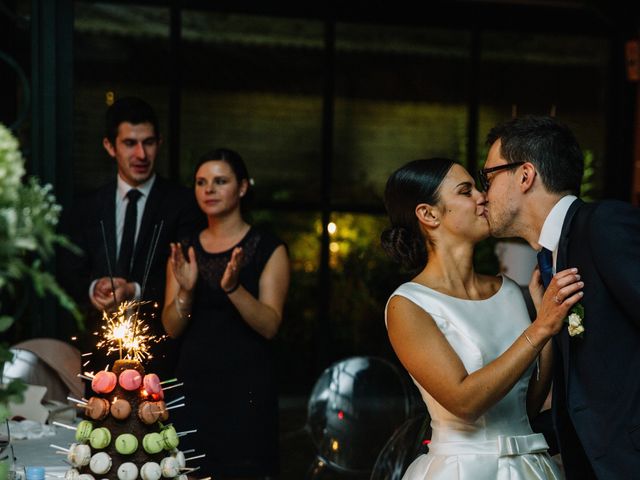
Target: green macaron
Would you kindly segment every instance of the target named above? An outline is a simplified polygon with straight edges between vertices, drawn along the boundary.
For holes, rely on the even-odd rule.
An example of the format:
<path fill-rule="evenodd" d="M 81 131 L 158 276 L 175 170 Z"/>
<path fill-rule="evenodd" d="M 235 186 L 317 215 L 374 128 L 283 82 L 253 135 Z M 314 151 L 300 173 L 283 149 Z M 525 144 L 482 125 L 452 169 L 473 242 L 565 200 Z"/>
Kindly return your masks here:
<path fill-rule="evenodd" d="M 143 438 L 142 444 L 145 451 L 150 454 L 155 454 L 160 452 L 165 448 L 165 443 L 161 434 L 156 432 L 147 434 Z"/>
<path fill-rule="evenodd" d="M 89 442 L 94 449 L 101 449 L 106 448 L 110 444 L 111 440 L 111 434 L 109 430 L 103 426 L 92 431 L 89 438 Z"/>
<path fill-rule="evenodd" d="M 136 437 L 129 433 L 118 435 L 115 441 L 115 448 L 120 454 L 127 455 L 133 454 L 137 450 L 138 446 L 138 441 Z"/>
<path fill-rule="evenodd" d="M 81 442 L 85 442 L 89 441 L 91 433 L 93 429 L 93 423 L 87 420 L 82 420 L 78 425 L 76 431 L 75 437 L 76 441 Z"/>
<path fill-rule="evenodd" d="M 176 431 L 174 427 L 171 425 L 162 430 L 162 436 L 164 444 L 164 448 L 167 450 L 171 450 L 178 447 L 179 443 L 179 439 Z"/>

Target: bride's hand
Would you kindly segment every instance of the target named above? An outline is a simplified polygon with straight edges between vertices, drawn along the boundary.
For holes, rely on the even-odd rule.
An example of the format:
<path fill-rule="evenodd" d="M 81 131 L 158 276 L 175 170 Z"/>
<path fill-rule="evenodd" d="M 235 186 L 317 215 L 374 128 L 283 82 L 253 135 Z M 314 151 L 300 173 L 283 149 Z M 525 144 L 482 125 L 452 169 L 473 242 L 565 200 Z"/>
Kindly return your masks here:
<path fill-rule="evenodd" d="M 584 282 L 580 281 L 580 276 L 575 268 L 571 268 L 562 271 L 555 274 L 545 292 L 540 305 L 535 323 L 546 330 L 548 334 L 553 335 L 557 334 L 562 327 L 563 322 L 572 306 L 579 302 L 583 295 L 581 290 L 584 286 Z"/>
<path fill-rule="evenodd" d="M 171 250 L 170 259 L 173 273 L 181 289 L 188 291 L 193 290 L 197 280 L 198 272 L 198 268 L 195 256 L 195 252 L 192 246 L 188 248 L 188 261 L 184 256 L 182 246 L 178 243 L 171 243 L 170 246 Z"/>

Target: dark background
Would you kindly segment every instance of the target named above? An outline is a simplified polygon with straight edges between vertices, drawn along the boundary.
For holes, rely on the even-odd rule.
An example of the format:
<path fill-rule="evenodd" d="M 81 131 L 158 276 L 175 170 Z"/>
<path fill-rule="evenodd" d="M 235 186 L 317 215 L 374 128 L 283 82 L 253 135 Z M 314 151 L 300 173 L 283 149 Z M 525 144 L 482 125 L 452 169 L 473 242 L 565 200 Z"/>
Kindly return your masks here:
<path fill-rule="evenodd" d="M 225 146 L 241 152 L 255 181 L 257 195 L 252 220 L 285 238 L 291 252 L 293 275 L 284 324 L 275 342 L 280 366 L 280 386 L 286 404 L 303 405 L 317 376 L 333 362 L 355 355 L 372 355 L 396 361 L 386 338 L 382 311 L 389 293 L 407 277 L 386 259 L 379 246 L 379 235 L 386 224 L 381 197 L 387 175 L 405 162 L 419 157 L 446 156 L 459 160 L 472 171 L 482 165 L 486 151 L 483 140 L 491 126 L 514 115 L 553 113 L 576 132 L 589 164 L 583 194 L 588 198 L 634 199 L 634 138 L 637 86 L 627 78 L 625 42 L 638 37 L 638 5 L 619 7 L 617 2 L 573 1 L 458 1 L 422 3 L 420 8 L 402 2 L 305 2 L 181 1 L 97 2 L 64 0 L 34 1 L 1 0 L 0 9 L 0 121 L 12 126 L 21 141 L 30 172 L 53 184 L 58 200 L 65 208 L 78 195 L 111 180 L 116 169 L 101 147 L 104 110 L 114 98 L 133 94 L 147 99 L 159 112 L 164 140 L 158 171 L 189 185 L 195 158 L 211 148 Z M 50 300 L 33 303 L 9 334 L 10 343 L 33 336 L 71 337 L 75 328 Z M 491 240 L 479 248 L 478 269 L 491 273 L 499 271 Z M 299 408 L 287 427 L 305 422 Z"/>

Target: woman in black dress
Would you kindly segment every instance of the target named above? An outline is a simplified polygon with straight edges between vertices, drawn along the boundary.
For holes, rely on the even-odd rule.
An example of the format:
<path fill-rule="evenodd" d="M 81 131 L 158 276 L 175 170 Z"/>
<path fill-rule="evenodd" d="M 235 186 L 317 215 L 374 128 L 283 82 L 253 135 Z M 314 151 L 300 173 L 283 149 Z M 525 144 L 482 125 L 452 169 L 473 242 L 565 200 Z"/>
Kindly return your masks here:
<path fill-rule="evenodd" d="M 214 475 L 216 479 L 255 479 L 275 475 L 278 470 L 278 407 L 275 375 L 270 340 L 276 335 L 282 320 L 282 311 L 290 280 L 289 258 L 285 245 L 276 237 L 247 223 L 243 216 L 243 205 L 252 191 L 249 176 L 241 157 L 232 150 L 218 149 L 202 157 L 195 170 L 195 193 L 199 206 L 208 218 L 208 228 L 194 234 L 185 245 L 172 244 L 167 269 L 167 282 L 162 322 L 169 336 L 182 339 L 176 375 L 184 385 L 186 407 L 172 410 L 178 430 L 198 429 L 197 433 L 182 437 L 180 449 L 195 448 L 197 453 L 207 453 L 205 458 L 189 462 L 188 467 L 200 466 L 197 476 Z"/>

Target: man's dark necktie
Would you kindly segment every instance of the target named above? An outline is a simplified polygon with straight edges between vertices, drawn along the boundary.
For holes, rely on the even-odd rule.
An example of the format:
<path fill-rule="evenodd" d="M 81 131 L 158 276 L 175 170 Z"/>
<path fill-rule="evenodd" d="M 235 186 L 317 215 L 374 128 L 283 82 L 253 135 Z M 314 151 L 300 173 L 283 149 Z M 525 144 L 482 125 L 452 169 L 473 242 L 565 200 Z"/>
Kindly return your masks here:
<path fill-rule="evenodd" d="M 537 254 L 537 259 L 542 278 L 543 285 L 546 290 L 553 276 L 553 261 L 552 252 L 546 248 L 543 247 Z"/>
<path fill-rule="evenodd" d="M 120 250 L 117 263 L 116 272 L 117 275 L 128 279 L 130 272 L 134 247 L 135 237 L 137 222 L 137 202 L 142 194 L 136 189 L 132 189 L 127 193 L 128 203 L 126 209 L 123 232 L 121 241 Z"/>

